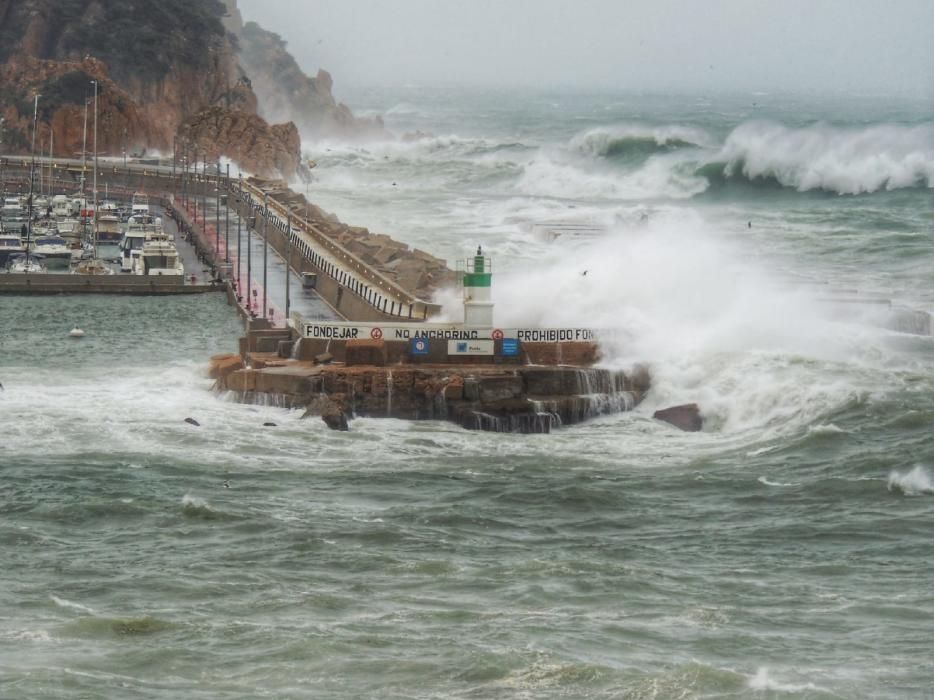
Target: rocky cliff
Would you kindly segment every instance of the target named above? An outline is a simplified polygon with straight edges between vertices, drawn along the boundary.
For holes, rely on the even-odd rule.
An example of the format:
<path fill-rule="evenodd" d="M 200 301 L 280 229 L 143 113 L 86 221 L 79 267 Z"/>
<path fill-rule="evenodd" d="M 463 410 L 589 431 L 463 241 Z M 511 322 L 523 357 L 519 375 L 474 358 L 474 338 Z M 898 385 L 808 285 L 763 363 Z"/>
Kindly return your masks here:
<path fill-rule="evenodd" d="M 336 101 L 332 93 L 332 76 L 321 68 L 313 79 L 302 71 L 280 36 L 264 29 L 254 22 L 248 22 L 240 28 L 237 34 L 240 48 L 239 57 L 242 66 L 253 81 L 253 87 L 260 101 L 260 113 L 269 120 L 290 119 L 296 123 L 303 135 L 314 138 L 333 136 L 343 138 L 384 134 L 381 118 L 363 119 L 355 117 L 347 106 Z"/>
<path fill-rule="evenodd" d="M 239 39 L 224 26 L 243 28 L 234 0 L 229 10 L 220 0 L 0 0 L 0 114 L 5 120 L 2 151 L 28 152 L 32 136 L 33 96 L 39 93 L 39 125 L 35 141 L 46 153 L 53 138 L 57 156 L 75 156 L 81 152 L 85 134 L 85 113 L 94 91 L 92 80 L 98 84 L 98 149 L 101 154 L 118 156 L 145 150 L 169 154 L 180 148 L 209 161 L 224 155 L 236 160 L 245 170 L 268 176 L 294 176 L 301 168 L 300 142 L 295 124 L 271 125 L 261 115 L 283 113 L 290 107 L 274 94 L 262 95 L 275 101 L 270 110 L 263 109 L 239 54 Z M 353 124 L 353 119 L 346 108 L 335 104 L 323 82 L 312 81 L 318 89 L 312 122 Z M 252 51 L 249 65 L 263 78 L 276 70 L 263 63 L 262 52 Z M 93 148 L 93 103 L 88 110 L 87 149 Z"/>

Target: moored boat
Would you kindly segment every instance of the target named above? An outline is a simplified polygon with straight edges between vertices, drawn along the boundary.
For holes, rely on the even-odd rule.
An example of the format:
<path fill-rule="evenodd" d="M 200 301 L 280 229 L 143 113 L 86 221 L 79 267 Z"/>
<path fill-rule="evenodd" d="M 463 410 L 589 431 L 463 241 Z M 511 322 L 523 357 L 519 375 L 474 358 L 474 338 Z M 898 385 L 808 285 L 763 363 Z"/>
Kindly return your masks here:
<path fill-rule="evenodd" d="M 115 243 L 119 242 L 123 234 L 118 216 L 114 214 L 105 214 L 102 212 L 97 219 L 96 228 L 97 226 L 96 237 L 98 243 Z"/>
<path fill-rule="evenodd" d="M 7 267 L 8 273 L 19 274 L 37 274 L 46 273 L 47 269 L 41 257 L 33 254 L 23 253 L 10 258 Z"/>
<path fill-rule="evenodd" d="M 10 258 L 16 255 L 23 254 L 25 250 L 20 237 L 19 233 L 13 233 L 0 231 L 0 265 L 6 265 Z"/>
<path fill-rule="evenodd" d="M 31 245 L 31 253 L 38 256 L 44 261 L 47 267 L 59 269 L 65 269 L 69 267 L 72 257 L 72 252 L 66 240 L 60 236 L 54 235 L 44 235 L 36 238 Z"/>

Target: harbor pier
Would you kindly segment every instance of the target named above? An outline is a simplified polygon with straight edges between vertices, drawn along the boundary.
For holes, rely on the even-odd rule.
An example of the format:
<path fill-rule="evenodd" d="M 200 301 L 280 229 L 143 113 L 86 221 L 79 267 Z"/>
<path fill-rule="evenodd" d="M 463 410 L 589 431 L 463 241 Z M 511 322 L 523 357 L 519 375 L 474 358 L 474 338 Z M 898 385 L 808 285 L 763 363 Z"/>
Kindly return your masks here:
<path fill-rule="evenodd" d="M 98 285 L 115 293 L 176 293 L 224 289 L 247 327 L 236 354 L 213 357 L 209 368 L 219 392 L 231 392 L 236 400 L 304 408 L 308 416 L 320 416 L 331 428 L 346 429 L 356 415 L 448 420 L 466 428 L 502 432 L 544 433 L 600 415 L 629 410 L 639 403 L 651 384 L 648 370 L 640 365 L 625 371 L 595 367 L 600 358 L 599 332 L 591 329 L 496 328 L 491 295 L 492 261 L 480 249 L 455 272 L 429 254 L 327 217 L 283 183 L 235 178 L 219 171 L 209 173 L 160 164 L 133 163 L 99 168 L 98 187 L 125 196 L 142 191 L 159 200 L 181 239 L 190 246 L 198 271 L 175 278 L 114 276 Z M 464 295 L 464 323 L 435 324 L 441 308 L 422 296 L 435 285 L 456 285 L 459 273 Z M 88 174 L 81 161 L 59 160 L 51 164 L 58 180 L 76 189 Z M 37 284 L 34 278 L 50 275 L 0 275 L 0 294 L 6 284 Z M 94 285 L 78 275 L 58 275 L 77 279 L 59 283 L 58 294 Z M 28 171 L 29 159 L 3 159 L 7 176 Z"/>

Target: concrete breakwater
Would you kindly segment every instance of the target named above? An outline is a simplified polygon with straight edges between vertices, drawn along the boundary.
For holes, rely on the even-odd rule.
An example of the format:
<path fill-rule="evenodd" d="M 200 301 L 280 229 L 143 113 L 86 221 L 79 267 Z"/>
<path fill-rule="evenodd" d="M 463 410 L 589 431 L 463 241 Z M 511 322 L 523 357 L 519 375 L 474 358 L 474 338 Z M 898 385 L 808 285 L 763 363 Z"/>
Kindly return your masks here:
<path fill-rule="evenodd" d="M 469 429 L 499 432 L 547 433 L 556 428 L 575 424 L 596 416 L 630 410 L 643 398 L 650 385 L 649 372 L 641 366 L 627 372 L 605 368 L 517 364 L 429 364 L 385 363 L 387 353 L 384 341 L 347 341 L 341 353 L 346 362 L 335 363 L 330 354 L 318 355 L 318 362 L 298 360 L 271 352 L 253 352 L 217 356 L 211 359 L 210 371 L 218 391 L 233 393 L 237 401 L 306 409 L 306 415 L 322 417 L 331 428 L 346 429 L 348 420 L 356 416 L 389 417 L 412 420 L 448 420 Z M 568 348 L 568 355 L 581 350 Z"/>

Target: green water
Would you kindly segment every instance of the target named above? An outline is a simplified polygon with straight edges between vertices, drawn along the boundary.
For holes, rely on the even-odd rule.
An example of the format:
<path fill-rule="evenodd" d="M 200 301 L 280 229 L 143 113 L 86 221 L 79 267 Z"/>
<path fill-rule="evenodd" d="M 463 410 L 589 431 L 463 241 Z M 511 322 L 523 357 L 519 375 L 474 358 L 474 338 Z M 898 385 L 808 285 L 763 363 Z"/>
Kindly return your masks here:
<path fill-rule="evenodd" d="M 934 515 L 934 345 L 930 336 L 892 332 L 874 311 L 846 313 L 823 297 L 873 294 L 917 311 L 931 310 L 931 193 L 923 186 L 857 195 L 736 181 L 683 197 L 663 187 L 650 201 L 611 189 L 589 196 L 548 194 L 552 166 L 568 188 L 582 176 L 620 189 L 655 172 L 642 151 L 619 165 L 571 148 L 591 122 L 616 126 L 637 119 L 704 130 L 711 155 L 745 118 L 715 104 L 699 115 L 620 95 L 551 108 L 528 97 L 492 107 L 468 95 L 416 101 L 408 119 L 437 133 L 437 142 L 361 153 L 352 147 L 321 162 L 321 196 L 347 220 L 392 232 L 432 251 L 470 250 L 478 236 L 493 254 L 497 315 L 533 323 L 614 324 L 630 332 L 605 361 L 650 360 L 656 386 L 639 409 L 540 437 L 472 433 L 444 423 L 357 419 L 346 434 L 282 409 L 237 404 L 211 392 L 204 370 L 209 355 L 234 350 L 240 326 L 222 298 L 0 298 L 0 416 L 5 438 L 0 460 L 0 697 L 7 698 L 491 698 L 926 698 L 934 687 L 931 525 Z M 522 224 L 560 214 L 610 222 L 604 238 L 556 246 L 537 240 Z M 369 190 L 378 203 L 384 155 L 422 184 L 400 195 L 392 215 L 377 204 L 350 212 Z M 681 434 L 650 419 L 655 407 L 699 400 L 708 424 L 699 434 Z M 791 128 L 806 128 L 814 109 L 775 109 L 772 119 Z M 923 120 L 879 108 L 877 123 L 913 128 Z M 76 323 L 88 333 L 80 342 L 66 336 Z M 342 190 L 337 181 L 349 174 L 361 182 Z M 404 98 L 388 95 L 379 103 L 385 111 Z M 435 248 L 426 238 L 432 220 L 438 231 Z M 839 120 L 858 119 L 838 105 Z M 474 211 L 471 231 L 460 209 Z"/>

